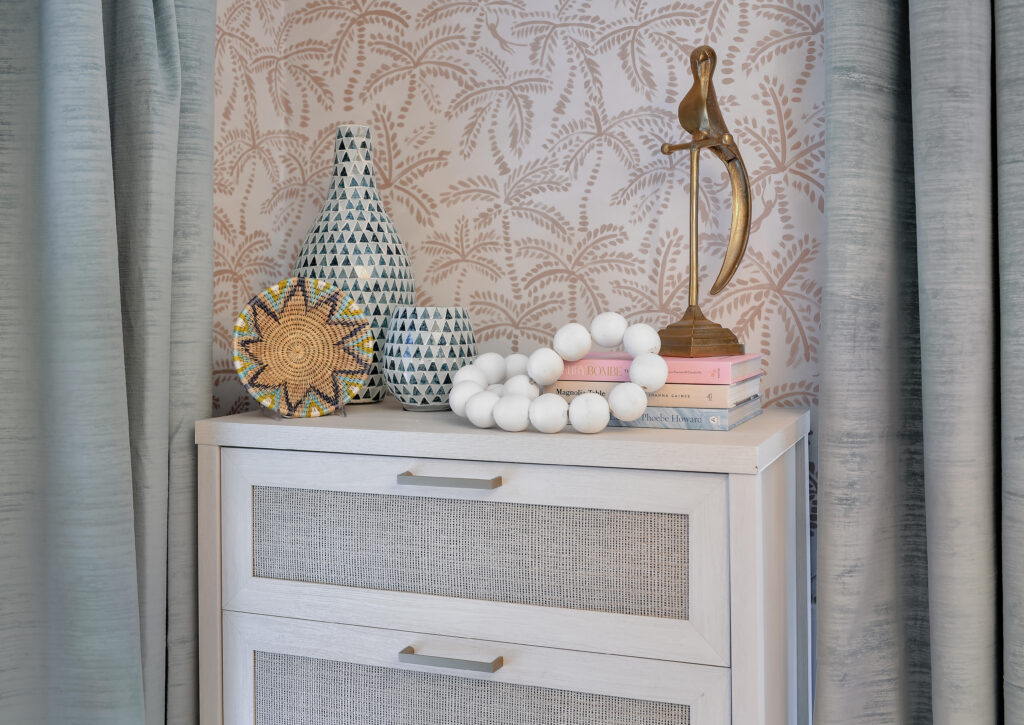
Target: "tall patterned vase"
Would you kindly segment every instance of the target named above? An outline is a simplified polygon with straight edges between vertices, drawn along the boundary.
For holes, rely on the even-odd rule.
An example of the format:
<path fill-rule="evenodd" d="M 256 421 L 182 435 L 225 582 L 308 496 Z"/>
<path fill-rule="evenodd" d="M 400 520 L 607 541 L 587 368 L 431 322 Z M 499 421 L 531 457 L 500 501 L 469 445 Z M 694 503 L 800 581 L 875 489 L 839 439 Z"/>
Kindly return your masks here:
<path fill-rule="evenodd" d="M 328 195 L 319 215 L 304 239 L 292 276 L 328 279 L 354 299 L 370 322 L 375 347 L 366 385 L 350 402 L 355 403 L 378 402 L 388 394 L 382 374 L 384 342 L 388 321 L 395 306 L 415 304 L 414 285 L 409 258 L 391 219 L 383 207 L 375 181 L 370 128 L 359 125 L 344 125 L 338 128 L 336 137 L 334 173 Z"/>

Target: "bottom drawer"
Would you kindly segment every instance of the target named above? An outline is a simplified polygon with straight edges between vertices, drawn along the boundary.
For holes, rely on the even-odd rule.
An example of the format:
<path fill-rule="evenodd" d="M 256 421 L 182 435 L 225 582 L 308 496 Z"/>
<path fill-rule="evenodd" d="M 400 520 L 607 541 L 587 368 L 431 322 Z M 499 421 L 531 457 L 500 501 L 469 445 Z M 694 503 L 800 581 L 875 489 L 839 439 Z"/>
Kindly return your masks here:
<path fill-rule="evenodd" d="M 503 725 L 719 725 L 729 722 L 729 671 L 724 668 L 500 643 L 230 612 L 224 612 L 224 717 L 229 725 Z"/>

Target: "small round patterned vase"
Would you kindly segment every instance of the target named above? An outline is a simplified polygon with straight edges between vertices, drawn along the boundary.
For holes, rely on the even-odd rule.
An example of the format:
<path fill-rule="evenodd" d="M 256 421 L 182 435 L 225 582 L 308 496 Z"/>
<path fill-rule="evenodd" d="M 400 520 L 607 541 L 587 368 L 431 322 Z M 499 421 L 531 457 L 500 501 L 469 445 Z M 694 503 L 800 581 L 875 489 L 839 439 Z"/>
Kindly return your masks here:
<path fill-rule="evenodd" d="M 448 396 L 452 386 L 452 377 L 457 370 L 475 359 L 477 352 L 474 334 L 466 310 L 461 307 L 421 306 L 400 306 L 393 310 L 384 345 L 384 379 L 390 391 L 406 410 L 432 411 L 449 409 Z"/>
<path fill-rule="evenodd" d="M 381 376 L 382 351 L 386 329 L 393 308 L 398 305 L 411 305 L 415 303 L 414 284 L 408 255 L 391 219 L 383 207 L 375 181 L 370 128 L 359 125 L 343 125 L 337 129 L 334 157 L 334 172 L 324 205 L 303 241 L 293 272 L 294 276 L 328 280 L 354 299 L 369 320 L 375 343 L 373 358 L 366 384 L 352 399 L 351 403 L 378 402 L 388 393 Z"/>

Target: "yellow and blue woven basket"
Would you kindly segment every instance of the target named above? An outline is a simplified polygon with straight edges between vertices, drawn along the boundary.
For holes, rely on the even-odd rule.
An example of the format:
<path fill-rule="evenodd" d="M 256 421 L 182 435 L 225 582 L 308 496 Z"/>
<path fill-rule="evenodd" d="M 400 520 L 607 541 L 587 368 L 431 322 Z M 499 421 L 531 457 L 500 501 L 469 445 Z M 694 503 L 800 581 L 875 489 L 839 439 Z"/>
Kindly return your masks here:
<path fill-rule="evenodd" d="M 374 349 L 374 340 L 368 320 L 355 302 L 332 283 L 316 279 L 295 277 L 279 281 L 251 299 L 236 320 L 233 333 L 233 362 L 243 386 L 261 405 L 286 417 L 314 417 L 331 414 L 350 400 L 366 382 Z"/>

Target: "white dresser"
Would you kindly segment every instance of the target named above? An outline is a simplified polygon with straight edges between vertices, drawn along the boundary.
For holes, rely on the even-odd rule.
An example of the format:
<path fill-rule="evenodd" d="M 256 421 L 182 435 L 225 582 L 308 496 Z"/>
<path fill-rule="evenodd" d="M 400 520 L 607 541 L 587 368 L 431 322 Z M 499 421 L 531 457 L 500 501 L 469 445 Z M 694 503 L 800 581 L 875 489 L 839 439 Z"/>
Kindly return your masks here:
<path fill-rule="evenodd" d="M 199 458 L 200 668 L 202 725 L 694 725 L 810 722 L 806 412 L 776 408 L 727 433 L 613 428 L 596 435 L 517 433 L 477 429 L 448 412 L 411 414 L 391 402 L 349 408 L 348 416 L 286 422 L 251 412 L 197 423 Z"/>

